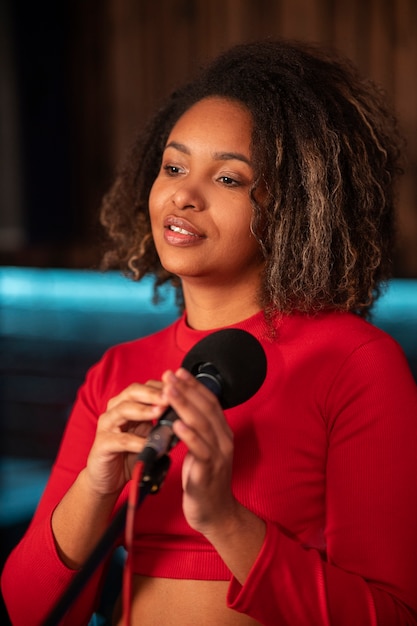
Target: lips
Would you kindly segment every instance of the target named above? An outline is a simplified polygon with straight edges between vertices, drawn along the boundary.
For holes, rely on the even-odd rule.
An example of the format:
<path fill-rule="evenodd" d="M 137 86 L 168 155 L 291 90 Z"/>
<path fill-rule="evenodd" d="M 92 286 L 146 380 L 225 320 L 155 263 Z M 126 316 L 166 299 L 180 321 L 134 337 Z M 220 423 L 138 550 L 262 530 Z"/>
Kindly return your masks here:
<path fill-rule="evenodd" d="M 205 239 L 205 236 L 192 224 L 187 220 L 173 216 L 168 216 L 164 221 L 163 225 L 164 227 L 164 237 L 167 242 L 173 245 L 190 245 L 201 241 Z"/>
<path fill-rule="evenodd" d="M 196 227 L 186 220 L 182 218 L 180 218 L 173 216 L 168 216 L 164 221 L 164 228 L 182 234 L 186 235 L 190 235 L 198 237 L 203 237 L 202 233 L 199 232 Z"/>

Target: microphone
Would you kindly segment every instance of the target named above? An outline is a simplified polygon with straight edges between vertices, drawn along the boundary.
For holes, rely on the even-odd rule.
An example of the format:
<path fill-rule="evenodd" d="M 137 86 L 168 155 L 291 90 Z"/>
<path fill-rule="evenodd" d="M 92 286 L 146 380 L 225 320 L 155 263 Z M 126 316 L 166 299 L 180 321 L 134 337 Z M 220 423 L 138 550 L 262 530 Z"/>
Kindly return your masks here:
<path fill-rule="evenodd" d="M 221 405 L 224 409 L 236 406 L 246 401 L 256 393 L 263 383 L 266 376 L 267 364 L 265 353 L 259 341 L 251 334 L 243 330 L 230 328 L 214 332 L 203 339 L 192 348 L 185 357 L 181 365 L 218 397 Z M 172 430 L 172 424 L 179 417 L 170 406 L 160 418 L 150 433 L 144 448 L 138 456 L 139 460 L 149 465 L 169 451 L 178 441 Z"/>

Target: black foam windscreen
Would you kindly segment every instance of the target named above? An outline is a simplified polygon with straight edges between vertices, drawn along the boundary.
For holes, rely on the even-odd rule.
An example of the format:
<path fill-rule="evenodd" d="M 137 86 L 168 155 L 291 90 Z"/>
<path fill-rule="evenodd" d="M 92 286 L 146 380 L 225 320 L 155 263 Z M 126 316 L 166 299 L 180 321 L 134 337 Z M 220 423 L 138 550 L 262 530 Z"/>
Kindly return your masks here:
<path fill-rule="evenodd" d="M 219 396 L 219 400 L 223 408 L 230 408 L 246 401 L 256 393 L 265 380 L 267 369 L 267 362 L 264 350 L 258 340 L 252 334 L 240 329 L 229 328 L 213 332 L 197 343 L 187 354 L 183 361 L 182 366 L 196 376 L 203 364 L 211 363 L 221 378 L 221 392 Z"/>

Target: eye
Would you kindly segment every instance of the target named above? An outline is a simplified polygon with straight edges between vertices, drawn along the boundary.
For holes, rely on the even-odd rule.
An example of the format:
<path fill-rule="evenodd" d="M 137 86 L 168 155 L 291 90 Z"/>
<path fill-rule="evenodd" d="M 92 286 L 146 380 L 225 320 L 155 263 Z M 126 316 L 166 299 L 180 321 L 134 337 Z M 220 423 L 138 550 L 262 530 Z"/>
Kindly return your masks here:
<path fill-rule="evenodd" d="M 180 167 L 174 165 L 168 164 L 164 165 L 163 166 L 163 171 L 169 176 L 175 176 L 179 174 L 183 171 Z"/>
<path fill-rule="evenodd" d="M 223 176 L 220 176 L 218 180 L 224 184 L 226 186 L 236 186 L 240 185 L 240 182 L 236 180 L 229 176 L 225 176 L 227 175 Z"/>

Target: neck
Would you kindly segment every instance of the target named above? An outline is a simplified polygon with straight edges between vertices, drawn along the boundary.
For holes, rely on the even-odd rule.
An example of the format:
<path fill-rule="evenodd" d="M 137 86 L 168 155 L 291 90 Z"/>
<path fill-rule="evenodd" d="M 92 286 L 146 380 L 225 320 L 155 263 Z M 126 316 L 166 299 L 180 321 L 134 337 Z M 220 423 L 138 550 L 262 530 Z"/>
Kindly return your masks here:
<path fill-rule="evenodd" d="M 232 325 L 250 317 L 260 311 L 262 307 L 259 302 L 258 294 L 252 290 L 232 290 L 229 285 L 222 289 L 218 285 L 212 289 L 205 287 L 192 286 L 183 283 L 183 290 L 188 324 L 193 328 L 197 330 L 207 330 Z"/>

